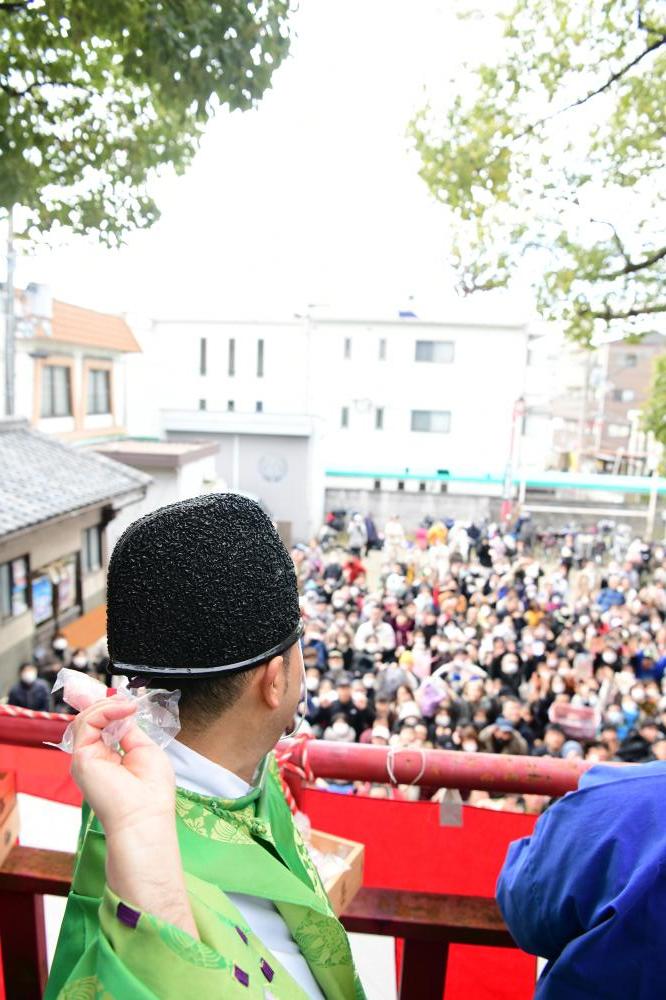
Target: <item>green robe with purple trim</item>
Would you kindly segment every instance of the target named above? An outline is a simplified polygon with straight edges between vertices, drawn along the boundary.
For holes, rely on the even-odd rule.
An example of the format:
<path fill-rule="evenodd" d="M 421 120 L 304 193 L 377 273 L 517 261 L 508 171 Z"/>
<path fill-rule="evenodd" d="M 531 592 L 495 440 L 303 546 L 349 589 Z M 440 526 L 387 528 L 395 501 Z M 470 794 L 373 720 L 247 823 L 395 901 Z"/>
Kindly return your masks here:
<path fill-rule="evenodd" d="M 307 994 L 251 930 L 226 893 L 242 893 L 271 900 L 281 914 L 327 1000 L 364 1000 L 365 995 L 354 967 L 346 932 L 334 915 L 324 889 L 284 799 L 274 759 L 271 754 L 264 783 L 240 799 L 226 800 L 177 789 L 176 823 L 188 894 L 201 941 L 177 928 L 122 901 L 105 884 L 105 836 L 95 815 L 85 815 L 75 873 L 44 1000 L 236 1000 L 307 1000 Z"/>

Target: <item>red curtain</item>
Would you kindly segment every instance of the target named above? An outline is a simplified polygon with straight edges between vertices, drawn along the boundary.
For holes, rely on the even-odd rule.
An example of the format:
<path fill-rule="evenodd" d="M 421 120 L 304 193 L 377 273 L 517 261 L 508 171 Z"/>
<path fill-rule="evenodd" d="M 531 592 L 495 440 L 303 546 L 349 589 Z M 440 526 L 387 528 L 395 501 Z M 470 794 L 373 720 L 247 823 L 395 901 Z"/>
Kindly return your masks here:
<path fill-rule="evenodd" d="M 80 806 L 82 799 L 81 794 L 70 776 L 71 756 L 57 749 L 16 746 L 0 743 L 0 771 L 15 771 L 18 791 L 67 804 Z"/>
<path fill-rule="evenodd" d="M 536 817 L 463 806 L 463 827 L 439 826 L 439 805 L 340 795 L 307 788 L 301 805 L 315 827 L 365 844 L 364 885 L 427 892 L 493 896 L 497 877 L 510 842 L 531 833 Z M 536 960 L 518 950 L 457 945 L 450 948 L 445 1000 L 529 1000 L 533 995 L 536 977 Z"/>

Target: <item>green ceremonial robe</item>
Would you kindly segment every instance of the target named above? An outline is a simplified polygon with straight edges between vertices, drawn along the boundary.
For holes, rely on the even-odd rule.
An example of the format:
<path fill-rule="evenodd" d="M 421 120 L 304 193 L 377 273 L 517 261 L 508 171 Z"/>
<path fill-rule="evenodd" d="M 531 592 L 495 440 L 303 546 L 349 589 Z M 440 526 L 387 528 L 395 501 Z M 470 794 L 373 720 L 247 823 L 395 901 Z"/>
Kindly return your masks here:
<path fill-rule="evenodd" d="M 345 930 L 334 915 L 320 879 L 283 796 L 275 761 L 271 754 L 261 786 L 238 800 L 225 800 L 177 789 L 176 823 L 187 888 L 200 941 L 177 928 L 118 899 L 105 883 L 105 838 L 100 822 L 85 807 L 79 851 L 72 887 L 44 1000 L 234 1000 L 307 1000 L 305 992 L 250 929 L 226 892 L 242 893 L 271 900 L 279 910 L 327 1000 L 366 1000 L 356 972 Z"/>

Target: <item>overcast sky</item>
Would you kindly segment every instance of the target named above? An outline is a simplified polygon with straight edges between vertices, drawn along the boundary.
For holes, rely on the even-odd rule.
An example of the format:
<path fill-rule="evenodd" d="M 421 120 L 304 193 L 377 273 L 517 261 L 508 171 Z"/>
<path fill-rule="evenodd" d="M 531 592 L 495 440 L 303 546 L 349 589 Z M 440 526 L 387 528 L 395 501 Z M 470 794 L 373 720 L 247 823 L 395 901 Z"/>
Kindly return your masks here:
<path fill-rule="evenodd" d="M 148 315 L 253 312 L 289 314 L 315 302 L 339 312 L 355 303 L 375 311 L 403 308 L 412 294 L 416 302 L 450 299 L 453 280 L 446 261 L 446 212 L 432 200 L 418 173 L 418 158 L 410 151 L 405 129 L 412 114 L 424 101 L 424 86 L 441 98 L 462 59 L 489 55 L 495 39 L 481 23 L 457 21 L 451 0 L 303 0 L 293 22 L 296 34 L 289 58 L 275 74 L 273 88 L 252 113 L 221 113 L 210 124 L 202 148 L 185 177 L 160 179 L 155 188 L 163 218 L 150 231 L 131 235 L 125 248 L 111 253 L 83 240 L 19 262 L 17 278 L 22 285 L 33 279 L 49 283 L 58 298 L 113 311 L 137 310 Z"/>

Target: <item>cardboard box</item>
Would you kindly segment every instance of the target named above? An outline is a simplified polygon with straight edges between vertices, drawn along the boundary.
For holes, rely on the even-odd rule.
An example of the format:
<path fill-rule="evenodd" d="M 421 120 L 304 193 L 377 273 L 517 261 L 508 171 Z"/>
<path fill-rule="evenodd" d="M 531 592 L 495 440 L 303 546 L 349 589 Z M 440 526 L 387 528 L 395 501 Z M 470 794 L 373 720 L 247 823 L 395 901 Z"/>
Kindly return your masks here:
<path fill-rule="evenodd" d="M 18 805 L 15 805 L 13 809 L 5 815 L 4 819 L 0 824 L 0 865 L 4 863 L 5 859 L 17 842 L 20 827 Z"/>
<path fill-rule="evenodd" d="M 311 830 L 310 841 L 313 847 L 323 853 L 334 853 L 343 859 L 348 867 L 342 870 L 325 884 L 325 888 L 329 897 L 334 912 L 339 916 L 347 907 L 362 885 L 363 873 L 364 845 L 320 831 Z"/>
<path fill-rule="evenodd" d="M 15 775 L 13 771 L 0 771 L 0 825 L 14 808 L 16 805 L 16 794 Z"/>

